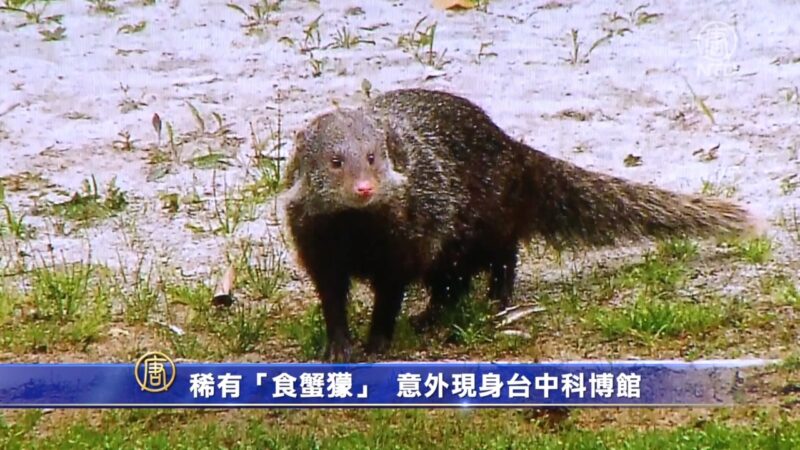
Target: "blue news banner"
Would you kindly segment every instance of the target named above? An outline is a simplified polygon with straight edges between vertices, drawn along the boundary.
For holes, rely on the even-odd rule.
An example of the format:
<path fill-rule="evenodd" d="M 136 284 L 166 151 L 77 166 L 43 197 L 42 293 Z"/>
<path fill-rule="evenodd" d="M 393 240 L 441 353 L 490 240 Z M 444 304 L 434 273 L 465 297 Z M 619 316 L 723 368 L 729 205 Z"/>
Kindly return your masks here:
<path fill-rule="evenodd" d="M 222 407 L 438 407 L 655 406 L 692 406 L 733 404 L 741 379 L 740 368 L 698 363 L 420 363 L 297 364 L 173 363 L 168 357 L 130 364 L 0 364 L 0 408 L 25 408 Z"/>

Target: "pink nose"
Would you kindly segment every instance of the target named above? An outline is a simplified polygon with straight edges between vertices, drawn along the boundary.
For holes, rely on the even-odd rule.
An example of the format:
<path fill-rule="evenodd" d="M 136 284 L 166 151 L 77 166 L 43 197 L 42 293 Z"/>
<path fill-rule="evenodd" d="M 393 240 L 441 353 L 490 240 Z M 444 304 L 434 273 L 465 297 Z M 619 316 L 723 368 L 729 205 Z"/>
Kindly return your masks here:
<path fill-rule="evenodd" d="M 356 184 L 355 188 L 356 192 L 359 196 L 365 197 L 369 197 L 373 195 L 374 189 L 372 183 L 368 181 L 361 181 Z"/>

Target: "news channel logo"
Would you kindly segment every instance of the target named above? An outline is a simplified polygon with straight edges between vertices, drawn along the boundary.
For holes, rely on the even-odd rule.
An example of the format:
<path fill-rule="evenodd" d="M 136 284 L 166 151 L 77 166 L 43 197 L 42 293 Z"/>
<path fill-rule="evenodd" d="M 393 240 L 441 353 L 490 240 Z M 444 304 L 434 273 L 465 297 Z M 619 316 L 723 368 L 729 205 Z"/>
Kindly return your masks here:
<path fill-rule="evenodd" d="M 701 75 L 717 77 L 729 76 L 736 71 L 737 67 L 732 61 L 739 44 L 739 39 L 735 27 L 729 23 L 718 21 L 712 21 L 704 24 L 694 38 L 699 54 L 698 71 Z"/>
<path fill-rule="evenodd" d="M 176 375 L 176 366 L 172 359 L 163 353 L 155 351 L 151 351 L 140 357 L 135 364 L 134 369 L 134 377 L 141 390 L 152 393 L 166 392 L 173 385 Z"/>

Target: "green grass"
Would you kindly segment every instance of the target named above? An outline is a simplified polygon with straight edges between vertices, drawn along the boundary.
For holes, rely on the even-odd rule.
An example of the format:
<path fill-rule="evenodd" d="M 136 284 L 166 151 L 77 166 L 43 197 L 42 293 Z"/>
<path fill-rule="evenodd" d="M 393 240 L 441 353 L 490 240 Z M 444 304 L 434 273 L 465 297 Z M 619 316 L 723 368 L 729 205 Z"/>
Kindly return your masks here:
<path fill-rule="evenodd" d="M 233 264 L 236 269 L 238 286 L 248 297 L 260 300 L 275 302 L 280 298 L 284 285 L 288 278 L 288 273 L 282 259 L 283 255 L 277 244 L 270 239 L 263 243 L 252 243 L 244 240 L 239 246 L 237 255 L 229 256 L 229 262 Z"/>
<path fill-rule="evenodd" d="M 800 307 L 800 290 L 796 285 L 789 283 L 779 292 L 781 302 L 786 305 L 796 307 Z"/>
<path fill-rule="evenodd" d="M 656 251 L 645 253 L 642 262 L 626 265 L 608 276 L 607 280 L 594 278 L 593 282 L 597 284 L 605 283 L 608 289 L 614 290 L 629 289 L 639 289 L 647 292 L 656 293 L 673 290 L 684 282 L 691 270 L 690 264 L 698 253 L 697 244 L 689 240 L 676 239 L 658 242 Z"/>
<path fill-rule="evenodd" d="M 66 28 L 59 26 L 51 30 L 45 29 L 40 29 L 39 32 L 42 37 L 42 40 L 46 42 L 50 42 L 63 40 L 66 36 Z"/>
<path fill-rule="evenodd" d="M 117 13 L 117 8 L 114 4 L 114 0 L 86 0 L 90 5 L 90 10 L 96 13 L 101 14 L 106 14 L 111 15 Z"/>
<path fill-rule="evenodd" d="M 34 237 L 35 233 L 35 229 L 24 223 L 25 215 L 19 215 L 15 214 L 5 200 L 5 187 L 0 179 L 0 237 L 8 235 L 12 236 L 18 239 L 28 239 Z"/>
<path fill-rule="evenodd" d="M 426 449 L 433 445 L 446 448 L 493 449 L 616 449 L 637 450 L 667 448 L 672 450 L 707 449 L 792 449 L 800 447 L 800 422 L 786 419 L 755 419 L 747 425 L 729 425 L 715 421 L 660 429 L 636 430 L 609 424 L 598 431 L 570 427 L 556 432 L 549 432 L 525 420 L 516 411 L 464 411 L 374 410 L 350 412 L 326 411 L 258 411 L 241 414 L 232 423 L 215 420 L 216 416 L 195 412 L 155 410 L 107 411 L 94 423 L 85 419 L 50 428 L 48 435 L 40 437 L 37 424 L 45 421 L 40 411 L 28 411 L 13 425 L 0 419 L 0 444 L 7 449 L 115 448 L 124 449 L 193 449 L 197 448 L 274 449 L 308 448 L 321 449 Z"/>
<path fill-rule="evenodd" d="M 542 351 L 529 350 L 530 344 L 521 343 L 519 348 L 502 352 L 521 356 L 546 357 L 566 345 L 577 354 L 585 352 L 595 357 L 626 357 L 632 353 L 654 358 L 677 357 L 705 357 L 724 353 L 729 356 L 738 356 L 737 351 L 753 352 L 752 348 L 732 345 L 736 340 L 745 340 L 763 351 L 774 346 L 775 342 L 789 344 L 796 330 L 792 325 L 775 329 L 773 324 L 787 314 L 785 307 L 796 307 L 795 288 L 788 280 L 742 280 L 743 291 L 731 296 L 718 292 L 714 286 L 702 282 L 705 272 L 725 261 L 736 261 L 741 257 L 735 252 L 721 252 L 709 259 L 701 255 L 699 244 L 691 239 L 673 239 L 658 242 L 654 250 L 646 253 L 641 261 L 610 268 L 598 267 L 583 274 L 571 274 L 560 280 L 541 283 L 532 289 L 537 301 L 547 312 L 526 319 L 514 328 L 532 334 Z M 478 347 L 480 353 L 492 352 L 491 344 Z"/>
<path fill-rule="evenodd" d="M 367 43 L 375 45 L 374 41 L 363 39 L 357 34 L 353 34 L 347 27 L 342 27 L 337 30 L 330 48 L 343 48 L 348 49 L 353 48 L 362 43 Z"/>
<path fill-rule="evenodd" d="M 669 296 L 665 298 L 640 295 L 632 302 L 620 308 L 598 308 L 593 315 L 593 320 L 601 333 L 609 339 L 618 339 L 628 337 L 644 341 L 654 338 L 666 338 L 690 335 L 701 335 L 711 331 L 729 322 L 734 322 L 738 316 L 735 304 L 722 303 L 722 301 L 706 300 L 702 303 L 695 303 L 688 300 Z"/>
<path fill-rule="evenodd" d="M 576 65 L 585 64 L 589 62 L 589 58 L 592 52 L 599 47 L 609 42 L 614 36 L 613 32 L 609 32 L 597 39 L 590 45 L 588 50 L 584 53 L 581 50 L 582 43 L 579 39 L 579 30 L 575 29 L 571 29 L 569 34 L 570 46 L 570 52 L 568 57 L 563 59 L 573 66 Z"/>
<path fill-rule="evenodd" d="M 483 286 L 483 283 L 476 283 L 475 287 L 464 299 L 451 309 L 444 311 L 440 327 L 449 330 L 446 340 L 453 343 L 470 347 L 480 344 L 493 342 L 494 332 L 491 321 L 492 317 L 491 306 L 483 292 L 486 291 L 477 286 Z"/>
<path fill-rule="evenodd" d="M 176 358 L 183 358 L 192 359 L 200 361 L 208 361 L 218 357 L 210 347 L 204 342 L 199 339 L 198 335 L 194 334 L 187 334 L 179 335 L 170 330 L 165 328 L 160 328 L 160 334 L 161 338 L 168 343 L 170 355 Z"/>
<path fill-rule="evenodd" d="M 424 65 L 430 66 L 436 69 L 440 70 L 449 63 L 449 60 L 444 58 L 447 52 L 447 48 L 441 53 L 434 49 L 435 39 L 437 26 L 437 22 L 431 23 L 422 28 L 423 24 L 427 19 L 427 15 L 416 22 L 414 28 L 408 33 L 401 34 L 396 41 L 397 46 L 401 49 L 413 55 L 415 59 Z"/>
<path fill-rule="evenodd" d="M 800 352 L 796 351 L 784 359 L 781 364 L 782 369 L 796 373 L 800 373 Z"/>
<path fill-rule="evenodd" d="M 6 284 L 0 292 L 0 346 L 22 353 L 29 352 L 48 352 L 58 347 L 75 346 L 82 348 L 99 339 L 110 318 L 110 304 L 111 290 L 102 271 L 98 268 L 87 263 L 58 264 L 53 260 L 44 262 L 30 273 L 30 289 L 25 290 Z"/>
<path fill-rule="evenodd" d="M 671 239 L 658 242 L 654 250 L 645 254 L 641 261 L 607 271 L 592 272 L 585 277 L 574 277 L 534 288 L 536 301 L 547 311 L 523 319 L 509 327 L 517 332 L 508 336 L 498 334 L 491 304 L 477 285 L 457 307 L 444 312 L 439 323 L 422 336 L 417 334 L 403 315 L 399 318 L 392 353 L 398 355 L 423 348 L 435 355 L 466 350 L 485 356 L 500 357 L 506 355 L 525 357 L 549 354 L 549 350 L 531 348 L 530 338 L 534 338 L 539 344 L 575 347 L 579 349 L 604 348 L 609 345 L 641 349 L 641 344 L 649 344 L 654 357 L 679 350 L 684 357 L 687 350 L 698 356 L 729 348 L 730 330 L 760 329 L 775 320 L 772 308 L 762 307 L 749 296 L 725 297 L 694 284 L 693 279 L 706 262 L 701 258 L 698 242 L 688 239 Z M 301 358 L 316 359 L 324 345 L 325 331 L 321 316 L 316 308 L 284 328 L 284 334 L 300 347 Z M 776 292 L 777 304 L 794 305 L 796 288 L 784 282 Z M 359 322 L 357 335 L 365 335 L 368 328 L 367 314 L 355 312 L 350 315 L 353 322 Z M 518 291 L 517 298 L 525 294 Z"/>
<path fill-rule="evenodd" d="M 764 294 L 772 296 L 776 301 L 777 304 L 781 306 L 800 307 L 800 290 L 793 280 L 784 273 L 779 272 L 775 273 L 771 273 L 761 278 L 760 283 L 761 290 Z"/>
<path fill-rule="evenodd" d="M 699 254 L 697 242 L 689 239 L 684 239 L 677 238 L 673 239 L 668 239 L 657 242 L 656 253 L 657 255 L 668 259 L 685 261 L 695 258 Z"/>
<path fill-rule="evenodd" d="M 315 302 L 300 318 L 285 322 L 281 327 L 283 334 L 296 344 L 299 348 L 300 356 L 303 360 L 309 360 L 321 358 L 326 345 L 326 330 L 324 320 L 319 302 Z"/>
<path fill-rule="evenodd" d="M 141 21 L 134 24 L 127 24 L 120 27 L 117 32 L 118 34 L 120 33 L 129 34 L 138 33 L 144 30 L 147 25 L 147 21 Z"/>
<path fill-rule="evenodd" d="M 401 313 L 397 319 L 391 348 L 392 352 L 402 353 L 405 350 L 409 350 L 418 349 L 425 342 L 424 337 L 419 335 L 411 322 L 410 318 L 407 314 Z"/>
<path fill-rule="evenodd" d="M 204 333 L 210 330 L 215 317 L 210 300 L 212 296 L 212 289 L 202 283 L 189 280 L 173 280 L 165 284 L 164 291 L 168 308 L 168 323 L 180 323 L 185 334 L 178 334 L 166 328 L 161 327 L 161 338 L 168 343 L 170 353 L 178 358 L 191 358 L 199 360 L 208 360 L 215 357 L 215 348 L 202 339 Z"/>
<path fill-rule="evenodd" d="M 15 307 L 19 302 L 19 291 L 11 286 L 10 283 L 3 282 L 0 286 L 0 327 L 12 318 Z"/>
<path fill-rule="evenodd" d="M 460 347 L 474 348 L 483 344 L 490 344 L 495 342 L 491 306 L 477 288 L 453 308 L 443 311 L 439 322 L 425 335 L 420 335 L 414 327 L 408 314 L 404 310 L 397 318 L 390 354 L 396 355 L 422 347 L 432 351 L 438 351 L 442 345 L 454 344 Z M 326 344 L 326 328 L 319 303 L 316 299 L 311 307 L 298 318 L 280 324 L 281 334 L 299 347 L 299 358 L 305 360 L 321 358 Z M 359 296 L 348 303 L 348 315 L 353 337 L 354 351 L 362 344 L 366 342 L 371 324 L 370 317 L 373 295 L 371 290 L 367 290 L 364 297 Z M 408 292 L 408 298 L 421 294 L 413 289 Z M 422 294 L 424 301 L 428 301 L 427 294 Z"/>
<path fill-rule="evenodd" d="M 730 323 L 734 323 L 741 318 L 740 302 L 735 299 L 719 299 L 706 294 L 698 298 L 687 298 L 680 292 L 686 285 L 699 253 L 697 242 L 687 239 L 670 239 L 657 242 L 655 251 L 646 253 L 642 262 L 625 266 L 608 276 L 603 284 L 595 278 L 595 283 L 601 286 L 599 299 L 621 298 L 621 305 L 606 305 L 601 301 L 592 306 L 587 304 L 587 299 L 581 299 L 584 306 L 590 306 L 588 316 L 584 319 L 607 340 L 631 339 L 635 342 L 647 343 L 660 339 L 703 335 Z M 584 316 L 585 307 L 576 312 Z"/>
<path fill-rule="evenodd" d="M 168 306 L 168 319 L 170 324 L 178 324 L 185 331 L 181 335 L 162 327 L 162 336 L 169 345 L 170 350 L 178 357 L 191 358 L 202 360 L 226 358 L 251 352 L 264 350 L 263 345 L 276 327 L 272 321 L 274 314 L 266 304 L 256 303 L 235 303 L 231 308 L 214 308 L 211 303 L 213 291 L 203 283 L 188 281 L 174 281 L 167 284 L 164 290 Z"/>
<path fill-rule="evenodd" d="M 255 351 L 269 334 L 268 320 L 270 316 L 268 308 L 263 305 L 256 305 L 235 304 L 231 309 L 219 311 L 212 324 L 212 331 L 222 345 L 224 355 L 237 355 Z"/>
<path fill-rule="evenodd" d="M 735 184 L 722 182 L 717 182 L 710 180 L 703 180 L 700 194 L 713 197 L 730 198 L 738 192 L 738 188 Z"/>
<path fill-rule="evenodd" d="M 281 4 L 280 0 L 261 0 L 250 4 L 248 9 L 233 2 L 228 2 L 227 6 L 233 10 L 239 12 L 243 17 L 243 22 L 241 25 L 246 31 L 246 35 L 258 35 L 264 33 L 268 25 L 278 25 L 278 20 L 274 19 L 273 14 L 280 11 Z"/>
<path fill-rule="evenodd" d="M 89 293 L 89 283 L 93 269 L 91 265 L 79 263 L 66 266 L 62 269 L 57 269 L 53 267 L 43 267 L 36 270 L 32 273 L 33 289 L 32 296 L 34 301 L 33 305 L 36 310 L 36 316 L 46 320 L 54 320 L 60 323 L 64 323 L 75 319 L 84 301 Z"/>
<path fill-rule="evenodd" d="M 224 184 L 222 193 L 217 192 L 215 176 L 212 181 L 211 220 L 209 231 L 215 234 L 228 236 L 234 234 L 245 221 L 252 221 L 257 218 L 256 211 L 256 203 L 247 201 L 242 192 L 242 189 L 238 187 L 229 188 Z"/>
<path fill-rule="evenodd" d="M 111 217 L 124 210 L 128 203 L 125 193 L 118 188 L 113 179 L 108 184 L 104 195 L 100 194 L 95 177 L 93 175 L 90 179 L 84 180 L 81 192 L 75 192 L 69 200 L 53 204 L 47 204 L 44 209 L 45 211 L 62 218 L 84 224 L 88 224 Z"/>
<path fill-rule="evenodd" d="M 212 289 L 202 283 L 188 281 L 168 283 L 165 288 L 165 292 L 168 303 L 172 305 L 180 305 L 188 309 L 188 316 L 185 321 L 192 330 L 201 330 L 208 327 L 211 315 L 211 304 L 210 300 L 213 294 Z"/>
<path fill-rule="evenodd" d="M 629 266 L 626 270 L 621 271 L 617 276 L 622 288 L 635 288 L 640 287 L 650 291 L 659 292 L 673 288 L 682 281 L 684 280 L 689 270 L 687 266 L 679 262 L 671 262 L 656 256 L 647 255 L 642 263 Z"/>
<path fill-rule="evenodd" d="M 242 187 L 244 198 L 255 203 L 263 203 L 277 193 L 278 193 L 281 187 L 281 160 L 277 157 L 262 157 L 257 158 L 255 165 L 255 174 L 250 176 L 254 179 Z"/>
<path fill-rule="evenodd" d="M 44 14 L 51 0 L 4 0 L 0 5 L 0 12 L 16 14 L 23 16 L 26 22 L 20 26 L 31 24 L 62 23 L 63 15 L 59 15 L 45 16 Z"/>
<path fill-rule="evenodd" d="M 773 244 L 771 240 L 765 237 L 760 237 L 758 238 L 738 241 L 734 243 L 735 254 L 743 260 L 753 264 L 759 264 L 764 263 L 770 260 L 772 256 Z"/>
<path fill-rule="evenodd" d="M 800 307 L 800 290 L 797 285 L 787 278 L 784 278 L 779 286 L 776 293 L 779 304 L 787 306 Z"/>
<path fill-rule="evenodd" d="M 132 324 L 143 324 L 149 320 L 159 301 L 160 291 L 157 286 L 157 281 L 154 276 L 152 263 L 146 271 L 143 257 L 141 257 L 131 275 L 122 270 L 118 277 L 120 286 L 125 286 L 126 288 L 122 290 L 122 297 L 121 302 L 123 306 L 123 315 L 127 323 Z"/>
<path fill-rule="evenodd" d="M 201 169 L 215 169 L 222 170 L 231 165 L 229 156 L 221 152 L 215 152 L 210 149 L 207 153 L 195 156 L 189 161 L 189 165 L 194 168 Z"/>

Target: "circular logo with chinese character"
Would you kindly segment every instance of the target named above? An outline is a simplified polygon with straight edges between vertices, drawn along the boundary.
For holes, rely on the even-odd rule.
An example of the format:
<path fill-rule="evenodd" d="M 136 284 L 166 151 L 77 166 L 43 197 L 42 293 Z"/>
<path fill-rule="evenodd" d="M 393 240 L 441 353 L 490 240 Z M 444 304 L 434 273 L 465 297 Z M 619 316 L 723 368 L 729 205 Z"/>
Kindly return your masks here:
<path fill-rule="evenodd" d="M 710 22 L 705 25 L 698 34 L 696 38 L 696 43 L 702 57 L 713 62 L 724 62 L 731 59 L 735 51 L 738 44 L 738 38 L 734 28 L 730 25 L 723 22 Z"/>
<path fill-rule="evenodd" d="M 176 368 L 174 362 L 162 352 L 148 352 L 137 360 L 134 369 L 134 374 L 137 383 L 143 391 L 154 393 L 167 391 L 175 381 L 176 373 Z"/>

